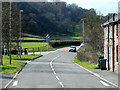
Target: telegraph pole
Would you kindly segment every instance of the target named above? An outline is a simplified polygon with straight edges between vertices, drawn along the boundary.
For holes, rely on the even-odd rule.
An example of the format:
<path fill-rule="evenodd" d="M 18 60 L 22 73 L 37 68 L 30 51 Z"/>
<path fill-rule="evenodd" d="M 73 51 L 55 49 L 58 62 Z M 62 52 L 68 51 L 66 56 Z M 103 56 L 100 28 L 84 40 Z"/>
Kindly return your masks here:
<path fill-rule="evenodd" d="M 2 56 L 2 2 L 0 0 L 0 65 L 3 65 L 3 62 L 2 59 L 3 61 Z M 1 67 L 0 69 L 1 71 Z"/>
<path fill-rule="evenodd" d="M 10 50 L 9 51 L 10 63 L 11 65 L 11 30 L 12 32 L 11 23 L 11 0 L 10 1 L 10 8 L 9 6 L 10 11 L 9 16 L 10 14 L 9 18 L 10 22 L 9 26 L 10 30 L 9 29 L 10 37 L 10 42 L 9 46 Z"/>
<path fill-rule="evenodd" d="M 84 26 L 84 20 L 82 18 L 82 22 L 83 34 L 83 44 L 85 44 L 85 37 Z"/>

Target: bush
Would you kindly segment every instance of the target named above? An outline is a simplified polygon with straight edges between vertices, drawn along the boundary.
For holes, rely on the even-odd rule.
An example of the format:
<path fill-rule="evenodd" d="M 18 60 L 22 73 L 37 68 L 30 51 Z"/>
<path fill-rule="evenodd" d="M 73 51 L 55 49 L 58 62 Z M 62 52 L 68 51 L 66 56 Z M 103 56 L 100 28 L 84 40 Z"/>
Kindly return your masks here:
<path fill-rule="evenodd" d="M 101 53 L 99 52 L 94 52 L 92 48 L 89 44 L 86 44 L 86 45 L 82 47 L 78 50 L 77 57 L 79 61 L 85 61 L 90 63 L 94 63 L 97 64 L 98 63 L 98 59 L 101 55 Z"/>

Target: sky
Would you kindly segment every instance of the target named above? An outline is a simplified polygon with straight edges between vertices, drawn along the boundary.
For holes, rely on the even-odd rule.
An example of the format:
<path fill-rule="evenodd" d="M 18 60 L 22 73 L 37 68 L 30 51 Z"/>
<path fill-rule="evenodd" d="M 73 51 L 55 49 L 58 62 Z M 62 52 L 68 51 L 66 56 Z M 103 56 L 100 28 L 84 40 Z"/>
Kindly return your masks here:
<path fill-rule="evenodd" d="M 93 8 L 98 12 L 100 12 L 100 14 L 107 15 L 109 13 L 118 13 L 118 3 L 120 0 L 62 0 L 68 3 L 66 4 L 70 4 L 74 3 L 83 8 L 88 9 Z"/>

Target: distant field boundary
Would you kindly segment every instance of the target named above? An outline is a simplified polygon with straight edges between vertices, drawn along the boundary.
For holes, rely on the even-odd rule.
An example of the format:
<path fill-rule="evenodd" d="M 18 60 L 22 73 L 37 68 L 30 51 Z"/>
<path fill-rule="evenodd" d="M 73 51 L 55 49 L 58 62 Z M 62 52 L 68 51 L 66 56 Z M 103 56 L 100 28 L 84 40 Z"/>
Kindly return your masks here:
<path fill-rule="evenodd" d="M 20 40 L 23 42 L 46 42 L 46 40 Z M 16 42 L 18 40 L 12 40 L 12 42 Z"/>
<path fill-rule="evenodd" d="M 84 41 L 82 40 L 51 40 L 49 44 L 50 44 L 50 46 L 54 47 L 58 46 L 71 45 L 79 45 Z"/>
<path fill-rule="evenodd" d="M 72 41 L 73 42 L 82 42 L 84 40 L 76 39 L 51 39 L 52 43 L 54 41 L 55 42 L 59 42 L 63 41 L 68 42 Z M 22 40 L 22 42 L 46 42 L 46 40 Z M 12 42 L 16 42 L 16 40 L 12 40 Z"/>

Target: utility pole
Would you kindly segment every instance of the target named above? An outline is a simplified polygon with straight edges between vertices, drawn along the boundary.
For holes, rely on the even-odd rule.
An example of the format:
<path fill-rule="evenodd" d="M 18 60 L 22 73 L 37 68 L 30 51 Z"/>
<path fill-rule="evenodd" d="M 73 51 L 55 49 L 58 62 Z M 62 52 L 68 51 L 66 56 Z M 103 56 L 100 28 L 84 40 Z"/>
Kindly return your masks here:
<path fill-rule="evenodd" d="M 3 61 L 2 56 L 2 2 L 0 0 L 0 65 L 3 65 L 3 62 L 2 59 Z M 0 69 L 1 71 L 1 67 Z"/>
<path fill-rule="evenodd" d="M 19 52 L 20 56 L 20 60 L 21 58 L 21 14 L 23 11 L 24 10 L 20 10 L 19 13 L 19 17 L 20 29 L 20 54 Z"/>
<path fill-rule="evenodd" d="M 10 30 L 9 32 L 10 34 L 10 42 L 9 46 L 10 50 L 9 51 L 10 63 L 11 65 L 11 32 L 12 28 L 11 30 L 11 0 L 10 1 L 10 8 L 9 6 L 10 11 L 9 16 L 10 14 L 9 18 L 10 22 L 9 26 Z"/>
<path fill-rule="evenodd" d="M 82 18 L 82 22 L 83 34 L 83 44 L 85 44 L 85 36 L 84 25 L 84 20 Z"/>

